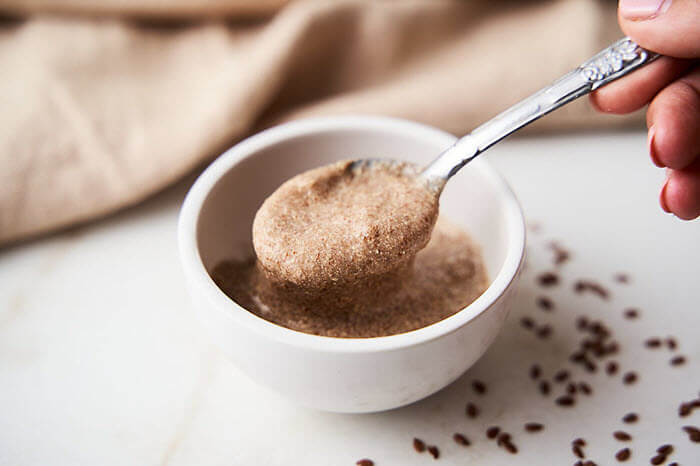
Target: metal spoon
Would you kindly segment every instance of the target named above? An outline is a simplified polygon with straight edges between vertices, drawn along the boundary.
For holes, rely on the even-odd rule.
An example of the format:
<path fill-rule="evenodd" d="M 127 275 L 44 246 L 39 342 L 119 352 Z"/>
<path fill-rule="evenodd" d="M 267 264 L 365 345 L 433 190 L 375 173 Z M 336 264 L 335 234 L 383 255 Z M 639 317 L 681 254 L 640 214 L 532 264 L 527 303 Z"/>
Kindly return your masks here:
<path fill-rule="evenodd" d="M 474 158 L 507 136 L 530 123 L 568 103 L 593 91 L 602 86 L 619 78 L 656 59 L 659 55 L 644 49 L 627 37 L 625 37 L 603 50 L 581 65 L 546 87 L 521 101 L 480 126 L 459 140 L 430 163 L 419 175 L 440 192 L 448 179 Z M 368 161 L 359 161 L 356 163 L 365 163 Z"/>

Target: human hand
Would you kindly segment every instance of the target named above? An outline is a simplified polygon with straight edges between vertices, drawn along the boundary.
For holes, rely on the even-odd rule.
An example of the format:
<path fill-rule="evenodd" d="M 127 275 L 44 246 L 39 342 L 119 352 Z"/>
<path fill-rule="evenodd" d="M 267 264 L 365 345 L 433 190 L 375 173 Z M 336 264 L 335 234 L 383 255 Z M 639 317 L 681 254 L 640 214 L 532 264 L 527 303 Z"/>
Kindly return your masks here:
<path fill-rule="evenodd" d="M 667 168 L 667 179 L 660 192 L 660 202 L 662 209 L 688 221 L 700 216 L 700 65 L 700 0 L 619 0 L 618 18 L 622 31 L 641 46 L 665 56 L 629 75 L 602 88 L 591 94 L 591 101 L 596 108 L 607 113 L 629 113 L 649 103 L 647 111 L 648 147 L 652 161 L 658 166 Z"/>

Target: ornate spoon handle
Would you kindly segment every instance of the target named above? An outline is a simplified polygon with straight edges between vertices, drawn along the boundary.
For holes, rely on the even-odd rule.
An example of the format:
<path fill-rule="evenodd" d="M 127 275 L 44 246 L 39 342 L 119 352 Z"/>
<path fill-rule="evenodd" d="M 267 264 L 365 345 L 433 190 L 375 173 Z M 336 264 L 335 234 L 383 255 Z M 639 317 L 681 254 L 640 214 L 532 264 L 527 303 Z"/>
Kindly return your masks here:
<path fill-rule="evenodd" d="M 445 151 L 424 170 L 421 176 L 426 178 L 447 180 L 471 160 L 490 147 L 512 133 L 552 111 L 608 83 L 617 79 L 658 58 L 658 54 L 645 50 L 627 37 L 616 42 L 561 78 L 511 107 L 458 140 L 453 146 Z"/>

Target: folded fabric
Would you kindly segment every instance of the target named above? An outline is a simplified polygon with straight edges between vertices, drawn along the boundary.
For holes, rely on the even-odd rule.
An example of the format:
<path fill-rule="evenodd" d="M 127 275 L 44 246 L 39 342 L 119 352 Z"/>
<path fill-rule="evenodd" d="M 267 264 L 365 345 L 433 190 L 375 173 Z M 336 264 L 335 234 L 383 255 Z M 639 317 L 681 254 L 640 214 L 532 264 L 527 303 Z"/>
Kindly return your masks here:
<path fill-rule="evenodd" d="M 0 11 L 30 15 L 0 22 L 0 209 L 0 243 L 6 243 L 104 215 L 141 200 L 178 179 L 249 133 L 290 119 L 318 115 L 368 113 L 390 115 L 432 124 L 460 135 L 573 67 L 621 35 L 616 25 L 615 2 L 583 0 L 530 1 L 356 0 L 283 2 L 250 0 L 162 1 L 0 0 Z M 614 117 L 598 115 L 584 98 L 534 124 L 532 130 L 541 131 L 637 124 L 641 116 Z M 194 17 L 221 13 L 221 18 L 171 22 L 153 21 L 157 16 L 186 18 L 191 11 Z M 42 12 L 61 11 L 60 16 Z"/>

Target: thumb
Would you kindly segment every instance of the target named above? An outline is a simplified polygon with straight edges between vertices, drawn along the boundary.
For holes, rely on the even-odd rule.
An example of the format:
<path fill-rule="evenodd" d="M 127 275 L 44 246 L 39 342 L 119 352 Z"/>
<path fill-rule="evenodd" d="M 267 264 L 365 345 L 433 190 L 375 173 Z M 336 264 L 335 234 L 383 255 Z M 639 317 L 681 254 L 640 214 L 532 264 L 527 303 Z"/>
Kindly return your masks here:
<path fill-rule="evenodd" d="M 620 0 L 618 12 L 619 23 L 623 31 L 642 47 L 664 55 L 680 58 L 700 58 L 700 1 L 696 0 Z"/>

